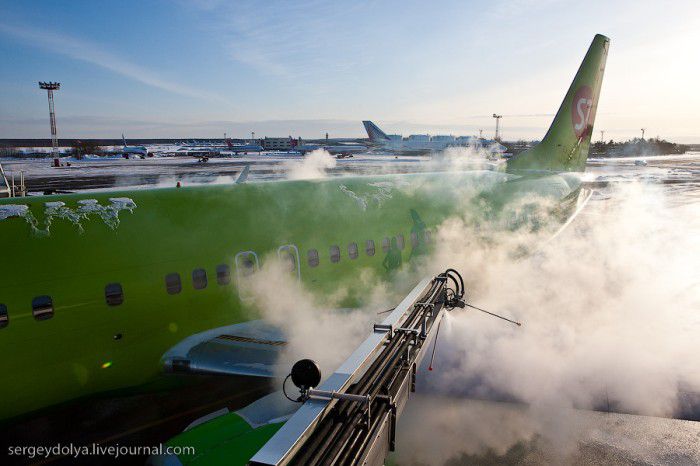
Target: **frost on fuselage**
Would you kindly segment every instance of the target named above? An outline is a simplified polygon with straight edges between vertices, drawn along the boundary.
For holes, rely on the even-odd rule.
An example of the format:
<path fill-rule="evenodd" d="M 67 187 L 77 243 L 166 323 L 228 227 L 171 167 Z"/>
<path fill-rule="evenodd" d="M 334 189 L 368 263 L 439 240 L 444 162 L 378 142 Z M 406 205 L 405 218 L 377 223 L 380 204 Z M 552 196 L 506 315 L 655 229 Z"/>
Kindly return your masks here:
<path fill-rule="evenodd" d="M 15 217 L 25 217 L 29 209 L 27 205 L 10 204 L 6 205 L 0 205 L 0 221 L 8 218 Z"/>
<path fill-rule="evenodd" d="M 346 195 L 355 201 L 362 210 L 366 210 L 368 206 L 373 205 L 380 208 L 384 202 L 392 199 L 392 191 L 408 184 L 407 182 L 400 180 L 395 181 L 386 181 L 367 183 L 366 189 L 359 188 L 354 191 L 343 184 L 339 185 L 339 189 Z M 366 192 L 360 192 L 361 190 Z"/>
<path fill-rule="evenodd" d="M 94 215 L 98 216 L 108 227 L 114 230 L 120 225 L 119 212 L 127 210 L 130 214 L 138 206 L 131 198 L 109 198 L 109 205 L 102 205 L 95 199 L 88 199 L 78 200 L 76 208 L 68 207 L 64 201 L 53 201 L 44 203 L 43 221 L 40 227 L 38 218 L 33 214 L 28 205 L 20 204 L 10 204 L 0 206 L 0 221 L 15 217 L 23 218 L 31 228 L 32 233 L 38 236 L 49 236 L 51 226 L 55 220 L 65 220 L 76 226 L 79 233 L 83 233 L 84 229 L 82 222 Z"/>

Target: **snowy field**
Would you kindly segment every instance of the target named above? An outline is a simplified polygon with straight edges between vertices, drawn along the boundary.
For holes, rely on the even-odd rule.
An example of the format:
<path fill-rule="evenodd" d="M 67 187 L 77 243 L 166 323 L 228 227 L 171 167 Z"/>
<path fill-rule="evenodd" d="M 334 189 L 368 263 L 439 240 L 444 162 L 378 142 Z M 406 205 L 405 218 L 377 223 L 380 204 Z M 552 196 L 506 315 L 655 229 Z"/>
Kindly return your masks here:
<path fill-rule="evenodd" d="M 126 187 L 142 188 L 154 185 L 173 186 L 179 181 L 183 184 L 233 183 L 247 165 L 250 169 L 248 180 L 266 180 L 283 179 L 295 173 L 297 178 L 306 178 L 303 172 L 308 172 L 310 178 L 322 176 L 337 176 L 354 174 L 405 173 L 424 171 L 434 168 L 430 157 L 358 154 L 348 158 L 336 158 L 326 154 L 323 158 L 318 156 L 278 153 L 263 153 L 246 155 L 210 158 L 205 164 L 196 157 L 161 157 L 125 159 L 120 157 L 89 157 L 79 161 L 69 156 L 61 158 L 62 167 L 52 168 L 50 159 L 32 159 L 9 158 L 0 160 L 8 177 L 24 172 L 28 189 L 37 193 L 49 190 L 122 189 Z"/>
<path fill-rule="evenodd" d="M 476 168 L 491 169 L 503 161 L 492 162 L 476 154 L 460 151 L 440 157 L 379 154 L 357 154 L 350 158 L 338 158 L 325 154 L 302 155 L 279 153 L 267 153 L 211 158 L 204 164 L 195 157 L 155 157 L 143 159 L 124 159 L 120 157 L 89 157 L 80 161 L 70 157 L 61 158 L 62 167 L 52 168 L 50 159 L 20 158 L 0 159 L 9 179 L 14 174 L 18 181 L 20 172 L 24 173 L 30 194 L 41 194 L 47 190 L 70 191 L 81 190 L 139 188 L 154 186 L 174 186 L 178 181 L 182 184 L 234 183 L 245 168 L 249 167 L 248 181 L 264 181 L 289 178 L 295 179 L 370 174 L 408 173 Z M 679 156 L 635 157 L 608 159 L 590 159 L 585 176 L 587 182 L 600 186 L 613 182 L 641 180 L 697 188 L 700 171 L 700 152 L 694 152 Z"/>

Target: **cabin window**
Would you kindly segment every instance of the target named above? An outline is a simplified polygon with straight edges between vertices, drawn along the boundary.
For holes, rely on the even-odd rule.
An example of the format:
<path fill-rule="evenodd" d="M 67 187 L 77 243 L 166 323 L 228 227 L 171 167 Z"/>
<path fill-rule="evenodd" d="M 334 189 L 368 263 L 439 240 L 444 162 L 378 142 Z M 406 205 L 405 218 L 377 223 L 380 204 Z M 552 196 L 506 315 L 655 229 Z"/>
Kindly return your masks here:
<path fill-rule="evenodd" d="M 310 267 L 315 267 L 319 265 L 319 254 L 317 250 L 315 249 L 310 249 L 308 252 L 308 263 Z"/>
<path fill-rule="evenodd" d="M 396 236 L 397 245 L 400 250 L 403 250 L 405 246 L 404 236 L 401 234 L 400 234 Z"/>
<path fill-rule="evenodd" d="M 419 243 L 419 238 L 417 233 L 416 232 L 412 232 L 410 236 L 411 242 L 412 247 L 414 248 L 418 247 Z"/>
<path fill-rule="evenodd" d="M 384 253 L 387 253 L 390 249 L 390 239 L 387 237 L 385 237 L 382 241 L 382 249 Z"/>
<path fill-rule="evenodd" d="M 33 299 L 32 303 L 33 315 L 35 319 L 40 321 L 49 319 L 53 317 L 54 311 L 52 299 L 50 296 L 44 295 Z"/>
<path fill-rule="evenodd" d="M 340 250 L 339 246 L 335 245 L 334 245 L 329 248 L 330 253 L 330 260 L 332 263 L 336 263 L 340 261 Z"/>
<path fill-rule="evenodd" d="M 242 251 L 237 253 L 234 260 L 235 266 L 236 281 L 239 298 L 243 301 L 251 300 L 253 297 L 250 287 L 248 286 L 251 282 L 255 273 L 259 270 L 259 262 L 257 254 L 253 251 L 250 250 L 246 251 Z"/>
<path fill-rule="evenodd" d="M 259 269 L 259 262 L 256 253 L 252 251 L 243 251 L 236 254 L 235 261 L 237 279 L 245 278 L 253 275 Z"/>
<path fill-rule="evenodd" d="M 353 242 L 348 245 L 348 255 L 350 259 L 357 259 L 359 255 L 359 252 L 357 243 Z"/>
<path fill-rule="evenodd" d="M 366 243 L 366 254 L 369 256 L 374 256 L 375 254 L 375 244 L 374 240 L 367 240 Z"/>
<path fill-rule="evenodd" d="M 252 276 L 255 271 L 255 262 L 252 257 L 246 256 L 241 261 L 241 275 L 245 277 Z"/>
<path fill-rule="evenodd" d="M 179 273 L 171 273 L 166 275 L 165 280 L 167 293 L 172 295 L 180 293 L 182 288 L 181 281 Z"/>
<path fill-rule="evenodd" d="M 192 281 L 194 289 L 198 290 L 203 289 L 207 287 L 207 277 L 205 269 L 200 268 L 198 269 L 194 269 L 192 273 Z"/>
<path fill-rule="evenodd" d="M 117 306 L 123 303 L 124 296 L 123 295 L 123 290 L 121 284 L 117 283 L 111 283 L 105 286 L 105 297 L 107 305 L 112 306 Z"/>
<path fill-rule="evenodd" d="M 297 270 L 297 265 L 296 256 L 293 251 L 294 250 L 288 249 L 278 251 L 278 256 L 283 264 L 286 264 L 286 267 L 289 273 L 296 274 Z"/>
<path fill-rule="evenodd" d="M 287 264 L 289 273 L 294 276 L 299 280 L 301 279 L 300 260 L 298 247 L 293 244 L 288 244 L 278 247 L 277 253 L 278 257 L 282 262 Z"/>
<path fill-rule="evenodd" d="M 220 285 L 226 285 L 230 284 L 231 278 L 230 273 L 230 269 L 229 265 L 225 264 L 221 264 L 216 267 L 217 283 Z"/>
<path fill-rule="evenodd" d="M 6 327 L 9 323 L 9 318 L 8 314 L 7 307 L 5 304 L 0 303 L 0 328 L 2 328 Z"/>

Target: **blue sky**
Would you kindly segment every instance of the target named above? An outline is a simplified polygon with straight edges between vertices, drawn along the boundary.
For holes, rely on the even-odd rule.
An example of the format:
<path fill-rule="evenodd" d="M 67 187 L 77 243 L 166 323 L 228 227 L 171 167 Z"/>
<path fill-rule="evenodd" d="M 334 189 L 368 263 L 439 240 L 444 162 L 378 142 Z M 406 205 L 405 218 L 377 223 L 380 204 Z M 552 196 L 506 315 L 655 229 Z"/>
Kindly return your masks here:
<path fill-rule="evenodd" d="M 613 39 L 596 126 L 615 138 L 635 137 L 643 125 L 649 134 L 684 141 L 700 141 L 699 91 L 700 2 L 614 2 L 549 0 L 396 2 L 368 1 L 143 1 L 0 1 L 0 52 L 4 72 L 0 74 L 0 137 L 47 137 L 48 129 L 46 99 L 36 86 L 37 80 L 56 80 L 63 84 L 55 99 L 60 137 L 117 137 L 123 132 L 132 137 L 219 137 L 225 132 L 242 137 L 254 129 L 258 135 L 345 136 L 363 136 L 360 120 L 370 118 L 389 131 L 467 134 L 493 130 L 492 112 L 502 113 L 505 138 L 542 136 L 595 32 L 604 33 Z"/>

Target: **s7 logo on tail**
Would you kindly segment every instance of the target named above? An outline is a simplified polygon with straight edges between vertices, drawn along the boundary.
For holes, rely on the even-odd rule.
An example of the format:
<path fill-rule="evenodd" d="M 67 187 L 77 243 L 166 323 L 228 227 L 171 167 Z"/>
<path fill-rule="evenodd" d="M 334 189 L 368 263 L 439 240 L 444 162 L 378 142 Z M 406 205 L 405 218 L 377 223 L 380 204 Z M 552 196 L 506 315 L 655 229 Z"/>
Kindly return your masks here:
<path fill-rule="evenodd" d="M 574 132 L 579 139 L 586 134 L 591 110 L 593 105 L 592 92 L 590 87 L 584 85 L 578 89 L 574 96 L 572 103 L 572 121 Z"/>

